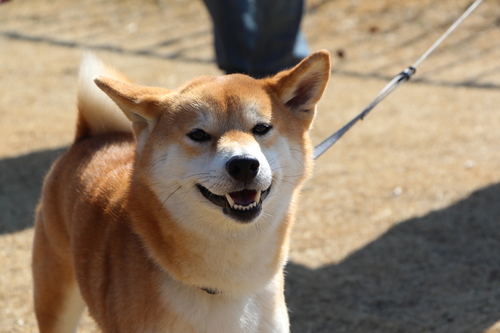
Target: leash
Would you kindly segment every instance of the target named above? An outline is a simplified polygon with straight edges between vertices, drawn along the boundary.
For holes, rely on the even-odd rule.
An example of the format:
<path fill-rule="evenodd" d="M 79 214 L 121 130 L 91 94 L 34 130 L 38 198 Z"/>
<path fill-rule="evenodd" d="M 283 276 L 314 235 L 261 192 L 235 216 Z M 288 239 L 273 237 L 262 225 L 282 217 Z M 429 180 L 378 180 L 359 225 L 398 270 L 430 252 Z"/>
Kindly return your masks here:
<path fill-rule="evenodd" d="M 484 0 L 476 0 L 435 43 L 411 66 L 405 69 L 391 80 L 365 109 L 341 128 L 319 144 L 314 148 L 313 159 L 315 160 L 340 139 L 353 125 L 364 118 L 376 105 L 401 85 L 409 80 L 416 71 L 417 67 L 448 37 Z"/>

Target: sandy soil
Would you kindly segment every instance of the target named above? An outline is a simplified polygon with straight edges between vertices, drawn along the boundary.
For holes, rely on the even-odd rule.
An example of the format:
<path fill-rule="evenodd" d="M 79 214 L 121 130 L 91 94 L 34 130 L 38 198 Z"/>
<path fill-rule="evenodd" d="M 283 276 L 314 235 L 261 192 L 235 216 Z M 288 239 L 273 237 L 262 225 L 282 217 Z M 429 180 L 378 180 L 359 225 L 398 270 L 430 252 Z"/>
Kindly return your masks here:
<path fill-rule="evenodd" d="M 315 175 L 304 191 L 294 232 L 287 278 L 287 295 L 293 332 L 500 332 L 500 48 L 500 8 L 496 1 L 486 1 L 433 56 L 421 65 L 415 77 L 381 104 L 316 163 Z M 139 83 L 173 88 L 200 74 L 220 74 L 213 61 L 211 25 L 201 1 L 187 0 L 128 1 L 12 0 L 0 4 L 0 332 L 36 332 L 31 300 L 30 259 L 33 211 L 39 196 L 42 179 L 51 162 L 71 143 L 74 127 L 77 65 L 84 49 L 91 49 Z M 391 77 L 414 62 L 468 5 L 469 0 L 382 0 L 378 1 L 310 0 L 303 26 L 312 49 L 327 48 L 332 52 L 334 70 L 312 134 L 317 143 L 366 106 Z M 82 332 L 96 332 L 96 326 L 87 315 L 82 320 Z"/>

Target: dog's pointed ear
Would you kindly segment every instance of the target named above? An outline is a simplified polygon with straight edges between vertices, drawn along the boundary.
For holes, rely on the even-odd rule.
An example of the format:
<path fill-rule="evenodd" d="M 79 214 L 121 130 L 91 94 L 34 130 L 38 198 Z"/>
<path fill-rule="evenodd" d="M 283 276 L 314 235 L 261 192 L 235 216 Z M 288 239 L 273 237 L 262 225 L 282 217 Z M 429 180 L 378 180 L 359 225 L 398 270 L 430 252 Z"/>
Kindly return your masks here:
<path fill-rule="evenodd" d="M 271 80 L 274 89 L 284 105 L 309 129 L 315 114 L 316 106 L 323 94 L 330 76 L 330 53 L 326 50 L 320 50 L 310 55 L 293 68 L 276 74 Z"/>
<path fill-rule="evenodd" d="M 137 140 L 141 142 L 141 138 L 145 138 L 153 129 L 156 125 L 160 116 L 162 98 L 170 92 L 168 89 L 162 88 L 142 86 L 102 77 L 97 77 L 94 81 L 98 87 L 106 93 L 119 107 L 133 124 L 133 129 Z"/>

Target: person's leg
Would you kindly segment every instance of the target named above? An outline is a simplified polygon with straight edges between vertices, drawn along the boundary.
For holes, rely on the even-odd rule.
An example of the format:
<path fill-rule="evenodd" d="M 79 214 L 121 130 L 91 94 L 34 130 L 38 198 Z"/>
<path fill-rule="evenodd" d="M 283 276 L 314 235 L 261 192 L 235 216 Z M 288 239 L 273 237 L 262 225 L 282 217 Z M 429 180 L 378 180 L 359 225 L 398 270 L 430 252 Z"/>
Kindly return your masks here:
<path fill-rule="evenodd" d="M 204 0 L 213 22 L 216 55 L 219 68 L 229 73 L 241 72 L 256 77 L 261 77 L 269 74 L 273 74 L 283 69 L 293 66 L 309 54 L 307 43 L 300 30 L 300 26 L 305 0 Z"/>
<path fill-rule="evenodd" d="M 275 0 L 273 1 L 257 0 L 257 12 L 258 30 L 255 51 L 254 49 L 253 58 L 251 62 L 253 66 L 252 70 L 256 72 L 263 72 L 263 74 L 273 74 L 281 70 L 294 66 L 304 58 L 309 55 L 309 49 L 304 36 L 300 28 L 304 6 L 304 0 Z"/>
<path fill-rule="evenodd" d="M 206 6 L 212 19 L 215 49 L 218 67 L 229 73 L 247 70 L 250 68 L 249 59 L 248 55 L 251 54 L 252 47 L 251 43 L 254 38 L 251 31 L 245 25 L 244 17 L 248 17 L 252 20 L 252 16 L 248 14 L 250 3 L 246 0 L 204 0 Z"/>

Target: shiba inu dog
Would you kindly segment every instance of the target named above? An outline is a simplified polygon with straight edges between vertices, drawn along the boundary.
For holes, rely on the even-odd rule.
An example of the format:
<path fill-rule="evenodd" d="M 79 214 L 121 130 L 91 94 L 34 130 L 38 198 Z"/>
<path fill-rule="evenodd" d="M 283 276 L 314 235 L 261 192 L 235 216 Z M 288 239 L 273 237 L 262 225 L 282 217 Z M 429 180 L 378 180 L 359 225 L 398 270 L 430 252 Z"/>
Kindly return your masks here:
<path fill-rule="evenodd" d="M 268 78 L 257 80 L 241 74 L 199 77 L 174 90 L 135 85 L 91 55 L 85 57 L 80 71 L 78 105 L 79 114 L 74 142 L 67 152 L 56 161 L 45 179 L 41 201 L 37 209 L 33 257 L 34 297 L 37 320 L 41 332 L 73 332 L 86 305 L 103 332 L 236 332 L 289 332 L 289 320 L 284 298 L 284 267 L 288 253 L 289 236 L 302 183 L 310 176 L 312 165 L 312 148 L 308 135 L 318 101 L 323 93 L 330 75 L 330 57 L 328 51 L 317 51 L 293 68 Z"/>

